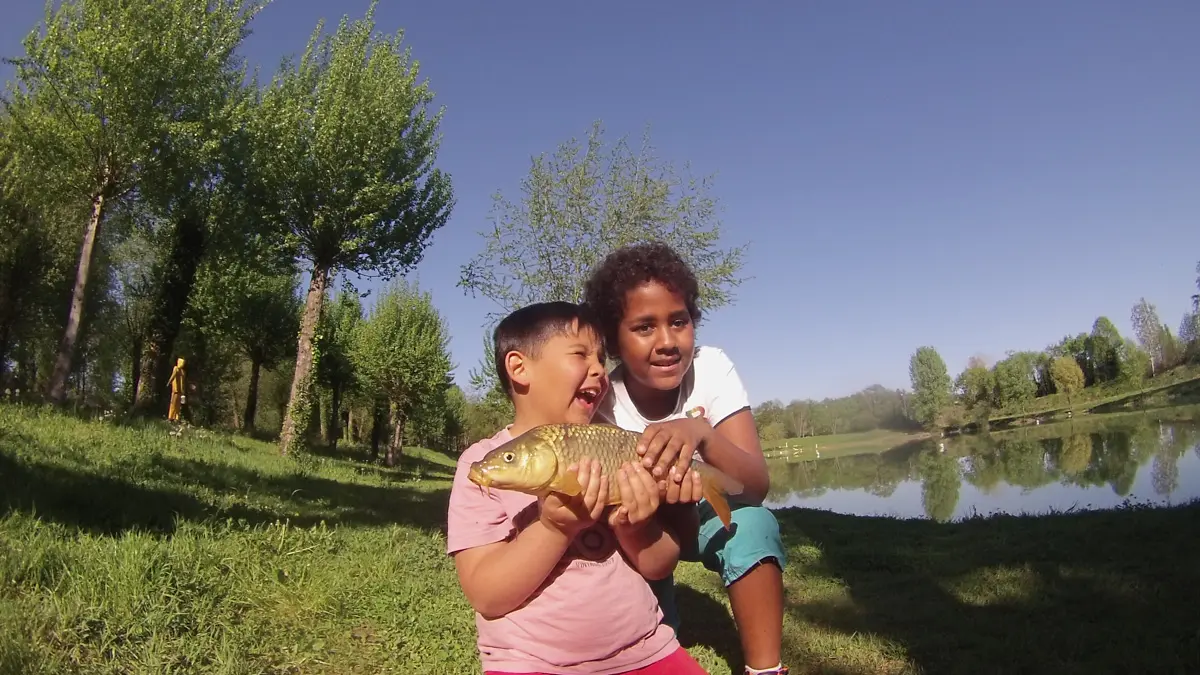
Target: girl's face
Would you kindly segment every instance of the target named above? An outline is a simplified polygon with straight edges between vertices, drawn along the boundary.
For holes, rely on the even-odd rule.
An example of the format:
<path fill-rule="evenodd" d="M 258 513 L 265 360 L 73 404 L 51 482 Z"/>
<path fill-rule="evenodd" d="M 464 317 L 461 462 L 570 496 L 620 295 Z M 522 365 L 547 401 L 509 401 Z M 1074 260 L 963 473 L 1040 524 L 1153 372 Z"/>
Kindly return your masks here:
<path fill-rule="evenodd" d="M 622 320 L 617 331 L 619 357 L 629 377 L 643 387 L 664 392 L 677 389 L 690 366 L 694 355 L 695 334 L 692 319 L 682 296 L 656 281 L 650 281 L 627 293 Z"/>

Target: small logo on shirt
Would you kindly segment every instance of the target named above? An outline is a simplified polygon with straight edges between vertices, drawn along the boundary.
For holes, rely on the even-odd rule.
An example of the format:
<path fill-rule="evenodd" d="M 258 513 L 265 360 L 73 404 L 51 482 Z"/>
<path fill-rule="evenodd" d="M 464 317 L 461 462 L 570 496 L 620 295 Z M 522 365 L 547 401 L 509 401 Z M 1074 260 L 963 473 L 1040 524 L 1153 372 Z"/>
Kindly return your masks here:
<path fill-rule="evenodd" d="M 705 408 L 702 406 L 697 406 L 692 408 L 686 412 L 686 417 L 690 418 L 694 418 L 703 417 L 705 414 Z"/>

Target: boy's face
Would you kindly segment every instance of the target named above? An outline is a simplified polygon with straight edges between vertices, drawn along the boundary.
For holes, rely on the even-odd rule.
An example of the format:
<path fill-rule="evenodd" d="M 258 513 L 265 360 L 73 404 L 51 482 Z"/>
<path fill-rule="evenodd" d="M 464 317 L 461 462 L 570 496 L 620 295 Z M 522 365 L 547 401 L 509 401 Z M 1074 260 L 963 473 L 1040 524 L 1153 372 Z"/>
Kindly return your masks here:
<path fill-rule="evenodd" d="M 694 354 L 695 334 L 692 319 L 682 296 L 656 281 L 651 281 L 627 293 L 622 320 L 617 332 L 619 356 L 627 374 L 639 383 L 650 388 L 665 391 L 677 388 L 690 367 Z"/>
<path fill-rule="evenodd" d="M 585 424 L 590 422 L 608 385 L 602 342 L 598 334 L 589 328 L 574 328 L 554 336 L 542 344 L 535 358 L 511 352 L 508 357 L 509 374 L 513 381 L 527 387 L 526 399 L 530 413 L 536 416 L 538 424 L 573 423 Z"/>

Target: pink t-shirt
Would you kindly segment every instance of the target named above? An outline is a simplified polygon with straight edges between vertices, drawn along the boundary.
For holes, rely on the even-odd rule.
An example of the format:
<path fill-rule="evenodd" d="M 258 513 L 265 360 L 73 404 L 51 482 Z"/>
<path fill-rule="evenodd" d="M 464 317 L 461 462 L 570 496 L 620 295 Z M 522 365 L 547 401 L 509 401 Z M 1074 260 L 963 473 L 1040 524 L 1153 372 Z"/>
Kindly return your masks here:
<path fill-rule="evenodd" d="M 644 667 L 669 655 L 680 647 L 673 630 L 660 622 L 662 615 L 655 596 L 644 578 L 623 558 L 611 529 L 599 523 L 578 535 L 557 567 L 523 605 L 504 616 L 489 620 L 476 612 L 479 651 L 483 670 L 572 674 L 583 673 L 612 674 Z M 470 464 L 512 437 L 507 428 L 465 450 L 458 462 L 448 508 L 447 549 L 449 554 L 509 539 L 539 517 L 536 497 L 508 490 L 491 489 L 491 496 L 466 478 Z"/>

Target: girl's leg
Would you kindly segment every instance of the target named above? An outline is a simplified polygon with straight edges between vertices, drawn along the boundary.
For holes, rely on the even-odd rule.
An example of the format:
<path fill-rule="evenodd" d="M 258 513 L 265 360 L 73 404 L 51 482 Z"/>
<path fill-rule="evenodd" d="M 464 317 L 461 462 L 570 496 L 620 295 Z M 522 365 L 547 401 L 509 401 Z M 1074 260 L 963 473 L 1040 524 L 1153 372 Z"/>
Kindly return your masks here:
<path fill-rule="evenodd" d="M 707 502 L 701 502 L 702 523 L 699 542 L 703 563 L 707 568 L 720 574 L 727 588 L 747 668 L 757 671 L 775 672 L 781 669 L 781 644 L 783 613 L 783 593 L 782 568 L 786 563 L 786 555 L 775 516 L 765 507 L 732 504 L 733 534 L 727 533 Z"/>

